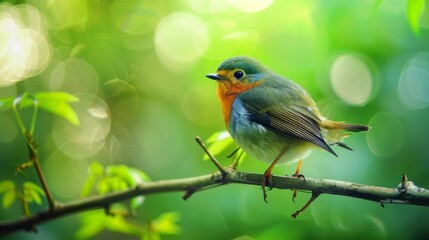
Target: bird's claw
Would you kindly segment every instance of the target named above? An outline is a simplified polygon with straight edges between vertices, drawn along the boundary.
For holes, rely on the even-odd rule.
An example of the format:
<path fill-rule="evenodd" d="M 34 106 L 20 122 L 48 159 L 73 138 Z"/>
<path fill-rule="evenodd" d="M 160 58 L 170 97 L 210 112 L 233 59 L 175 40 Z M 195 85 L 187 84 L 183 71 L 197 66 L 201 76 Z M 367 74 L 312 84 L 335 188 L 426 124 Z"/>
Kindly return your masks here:
<path fill-rule="evenodd" d="M 305 176 L 303 174 L 297 173 L 299 174 L 296 173 L 291 175 L 293 176 L 291 177 L 302 178 L 305 180 Z"/>
<path fill-rule="evenodd" d="M 263 183 L 262 181 L 263 198 L 266 203 L 268 203 L 267 198 L 267 191 L 266 187 L 268 187 L 268 190 L 272 190 L 273 188 L 272 180 L 272 176 L 273 175 L 269 174 L 270 175 L 264 174 Z"/>
<path fill-rule="evenodd" d="M 297 196 L 297 191 L 295 188 L 293 194 L 292 199 L 293 203 L 295 203 L 295 199 Z"/>
<path fill-rule="evenodd" d="M 292 173 L 292 177 L 295 177 L 299 179 L 302 178 L 305 182 L 305 176 L 302 174 L 298 173 L 294 173 L 293 175 Z M 293 193 L 292 200 L 295 204 L 295 199 L 297 196 L 297 191 L 295 188 Z"/>

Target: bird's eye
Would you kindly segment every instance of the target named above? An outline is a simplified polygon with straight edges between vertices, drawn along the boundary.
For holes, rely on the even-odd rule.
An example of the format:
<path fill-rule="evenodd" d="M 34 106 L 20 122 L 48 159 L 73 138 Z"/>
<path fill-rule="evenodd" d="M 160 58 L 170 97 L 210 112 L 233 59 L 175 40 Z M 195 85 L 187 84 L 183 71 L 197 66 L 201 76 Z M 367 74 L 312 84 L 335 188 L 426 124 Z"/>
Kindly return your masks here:
<path fill-rule="evenodd" d="M 235 72 L 234 71 L 234 76 L 236 79 L 240 79 L 244 76 L 244 72 L 240 70 L 239 70 Z"/>

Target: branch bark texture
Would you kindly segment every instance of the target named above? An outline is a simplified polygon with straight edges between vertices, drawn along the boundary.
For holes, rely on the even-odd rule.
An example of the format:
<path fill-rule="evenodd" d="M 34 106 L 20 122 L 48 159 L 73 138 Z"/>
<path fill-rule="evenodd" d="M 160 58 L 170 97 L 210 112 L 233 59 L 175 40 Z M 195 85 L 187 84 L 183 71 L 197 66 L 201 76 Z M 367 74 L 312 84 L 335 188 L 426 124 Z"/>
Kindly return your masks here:
<path fill-rule="evenodd" d="M 19 230 L 33 230 L 35 226 L 44 222 L 64 216 L 94 209 L 107 209 L 111 204 L 132 198 L 139 195 L 147 195 L 166 192 L 170 192 L 185 191 L 183 198 L 186 199 L 196 192 L 228 184 L 244 184 L 260 186 L 264 176 L 260 174 L 249 173 L 237 171 L 233 169 L 225 169 L 225 172 L 218 172 L 211 174 L 195 177 L 147 182 L 125 191 L 112 193 L 100 196 L 91 197 L 63 204 L 57 203 L 53 209 L 48 208 L 28 217 L 11 221 L 6 221 L 0 222 L 0 235 L 4 235 Z M 429 206 L 429 190 L 415 186 L 411 181 L 408 181 L 404 175 L 402 180 L 397 187 L 389 188 L 365 185 L 355 183 L 325 179 L 298 178 L 283 176 L 273 176 L 272 181 L 273 188 L 282 189 L 294 189 L 311 191 L 313 195 L 328 194 L 338 195 L 368 200 L 380 203 L 382 206 L 386 203 L 417 205 Z"/>

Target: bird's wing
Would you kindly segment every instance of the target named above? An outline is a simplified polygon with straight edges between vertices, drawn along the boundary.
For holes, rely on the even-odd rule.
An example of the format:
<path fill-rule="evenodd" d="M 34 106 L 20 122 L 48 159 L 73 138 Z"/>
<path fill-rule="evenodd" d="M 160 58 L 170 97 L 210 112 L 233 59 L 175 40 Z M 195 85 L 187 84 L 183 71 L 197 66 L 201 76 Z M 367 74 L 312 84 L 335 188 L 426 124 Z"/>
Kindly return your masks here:
<path fill-rule="evenodd" d="M 238 96 L 249 114 L 249 119 L 264 126 L 288 137 L 300 139 L 310 142 L 337 156 L 335 152 L 328 145 L 323 138 L 319 125 L 321 121 L 311 110 L 313 104 L 309 105 L 308 99 L 301 99 L 303 94 L 294 94 L 297 92 L 289 89 L 275 88 L 261 86 L 256 89 L 252 89 L 242 93 Z M 305 92 L 298 86 L 298 90 Z"/>

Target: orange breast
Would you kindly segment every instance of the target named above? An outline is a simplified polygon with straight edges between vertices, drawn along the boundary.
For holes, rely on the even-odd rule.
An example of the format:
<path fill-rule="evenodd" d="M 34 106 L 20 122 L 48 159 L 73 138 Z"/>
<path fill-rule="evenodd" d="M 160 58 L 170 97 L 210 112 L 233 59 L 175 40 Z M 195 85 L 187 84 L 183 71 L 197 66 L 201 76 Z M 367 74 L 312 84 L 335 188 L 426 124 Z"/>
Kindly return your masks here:
<path fill-rule="evenodd" d="M 250 89 L 259 85 L 263 80 L 260 80 L 251 84 L 247 84 L 242 82 L 236 81 L 231 81 L 228 80 L 224 81 L 219 81 L 218 87 L 217 90 L 219 100 L 220 100 L 223 112 L 224 120 L 226 126 L 229 131 L 229 126 L 233 102 L 238 94 L 245 91 Z"/>

